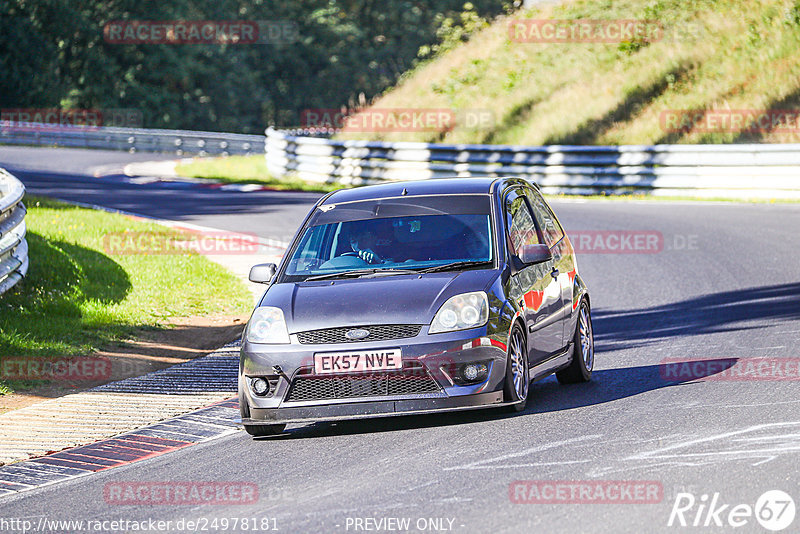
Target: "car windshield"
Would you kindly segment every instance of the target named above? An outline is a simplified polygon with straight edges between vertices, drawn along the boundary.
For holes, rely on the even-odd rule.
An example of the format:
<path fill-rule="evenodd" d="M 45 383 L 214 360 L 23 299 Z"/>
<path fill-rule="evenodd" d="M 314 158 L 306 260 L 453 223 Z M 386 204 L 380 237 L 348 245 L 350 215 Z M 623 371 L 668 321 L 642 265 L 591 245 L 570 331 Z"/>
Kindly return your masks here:
<path fill-rule="evenodd" d="M 378 201 L 353 202 L 340 205 L 324 205 L 315 212 L 293 251 L 282 280 L 290 282 L 308 279 L 353 276 L 382 276 L 451 268 L 464 269 L 492 262 L 494 258 L 489 196 L 463 195 L 443 197 L 416 197 Z"/>

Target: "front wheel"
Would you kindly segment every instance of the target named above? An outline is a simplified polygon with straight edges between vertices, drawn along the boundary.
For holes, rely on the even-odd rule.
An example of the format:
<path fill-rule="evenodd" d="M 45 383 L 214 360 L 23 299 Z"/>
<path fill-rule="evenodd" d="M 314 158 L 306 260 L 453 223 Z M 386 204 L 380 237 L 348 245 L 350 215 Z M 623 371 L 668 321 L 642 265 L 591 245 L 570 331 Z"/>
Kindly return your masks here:
<path fill-rule="evenodd" d="M 506 402 L 514 402 L 509 407 L 510 411 L 519 412 L 525 409 L 527 403 L 529 387 L 529 376 L 527 350 L 524 333 L 521 327 L 517 324 L 515 324 L 509 341 L 504 394 Z"/>
<path fill-rule="evenodd" d="M 244 425 L 245 431 L 250 435 L 256 437 L 260 437 L 280 434 L 283 432 L 286 426 L 285 424 L 266 424 L 262 425 Z M 249 419 L 250 417 L 249 405 L 240 387 L 239 396 L 239 406 L 242 419 Z"/>
<path fill-rule="evenodd" d="M 558 381 L 562 384 L 568 384 L 586 382 L 590 380 L 593 368 L 594 360 L 594 348 L 593 331 L 590 310 L 587 301 L 583 300 L 580 305 L 577 325 L 573 338 L 572 361 L 568 367 L 556 373 Z"/>

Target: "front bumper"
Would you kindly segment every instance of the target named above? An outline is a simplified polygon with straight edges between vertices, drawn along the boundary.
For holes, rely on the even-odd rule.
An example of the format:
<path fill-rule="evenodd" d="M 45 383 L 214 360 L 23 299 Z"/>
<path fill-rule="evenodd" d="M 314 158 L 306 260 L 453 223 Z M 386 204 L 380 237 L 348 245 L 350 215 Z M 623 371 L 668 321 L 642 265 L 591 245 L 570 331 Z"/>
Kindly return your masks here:
<path fill-rule="evenodd" d="M 428 399 L 412 399 L 389 401 L 372 401 L 298 407 L 284 407 L 277 409 L 250 409 L 251 418 L 241 420 L 244 425 L 253 424 L 304 422 L 324 420 L 328 421 L 371 418 L 404 415 L 417 415 L 445 411 L 458 411 L 500 406 L 504 406 L 502 391 L 465 396 Z"/>
<path fill-rule="evenodd" d="M 243 343 L 240 368 L 239 395 L 249 406 L 250 418 L 243 420 L 243 424 L 275 423 L 322 420 L 349 419 L 481 408 L 502 404 L 507 355 L 505 341 L 496 336 L 487 335 L 487 327 L 445 334 L 427 335 L 426 331 L 413 338 L 366 343 L 308 345 L 298 344 L 294 338 L 292 345 L 272 346 Z M 404 365 L 424 370 L 424 376 L 435 381 L 438 391 L 397 395 L 295 400 L 291 390 L 298 378 L 313 377 L 314 353 L 384 349 L 401 348 Z M 479 384 L 457 385 L 450 374 L 454 366 L 478 361 L 489 362 L 488 377 Z M 256 396 L 249 386 L 250 379 L 257 376 L 268 378 L 273 386 L 271 395 L 264 397 Z M 350 378 L 352 374 L 323 375 L 327 378 Z M 283 372 L 279 377 L 272 368 L 278 364 Z"/>

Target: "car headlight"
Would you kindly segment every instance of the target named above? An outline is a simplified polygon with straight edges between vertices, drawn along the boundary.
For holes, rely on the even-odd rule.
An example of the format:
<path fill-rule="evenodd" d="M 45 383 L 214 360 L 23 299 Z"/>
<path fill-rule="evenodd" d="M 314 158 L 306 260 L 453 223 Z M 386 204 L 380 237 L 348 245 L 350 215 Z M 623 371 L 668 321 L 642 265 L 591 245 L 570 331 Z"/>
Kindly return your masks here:
<path fill-rule="evenodd" d="M 487 323 L 489 313 L 488 298 L 486 292 L 480 291 L 457 295 L 447 300 L 436 314 L 429 330 L 430 334 L 449 332 L 479 327 Z"/>
<path fill-rule="evenodd" d="M 288 331 L 283 312 L 280 308 L 265 306 L 256 308 L 253 313 L 247 328 L 247 341 L 252 343 L 273 344 L 286 344 L 290 343 Z"/>

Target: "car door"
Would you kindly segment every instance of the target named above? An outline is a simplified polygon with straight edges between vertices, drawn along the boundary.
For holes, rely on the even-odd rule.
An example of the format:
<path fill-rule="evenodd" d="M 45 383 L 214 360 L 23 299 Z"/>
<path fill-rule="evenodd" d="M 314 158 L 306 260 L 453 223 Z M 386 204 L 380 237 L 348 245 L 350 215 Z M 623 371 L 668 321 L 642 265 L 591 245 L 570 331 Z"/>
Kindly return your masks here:
<path fill-rule="evenodd" d="M 555 316 L 561 308 L 562 301 L 560 283 L 551 273 L 554 268 L 554 260 L 549 260 L 538 264 L 523 266 L 512 275 L 512 296 L 523 310 L 526 327 L 530 365 L 534 365 L 546 360 L 562 347 L 563 335 L 563 324 Z M 522 188 L 517 187 L 507 192 L 504 199 L 504 207 L 509 253 L 520 258 L 523 246 L 543 243 L 543 233 L 537 226 L 529 203 Z"/>
<path fill-rule="evenodd" d="M 553 265 L 551 273 L 558 283 L 561 295 L 561 303 L 553 318 L 562 328 L 562 341 L 558 349 L 566 346 L 570 340 L 572 332 L 567 332 L 572 305 L 573 282 L 576 270 L 570 248 L 566 242 L 564 232 L 559 222 L 539 191 L 533 188 L 526 188 L 526 195 L 532 208 L 537 227 L 541 229 L 544 241 L 550 249 L 553 256 Z"/>

